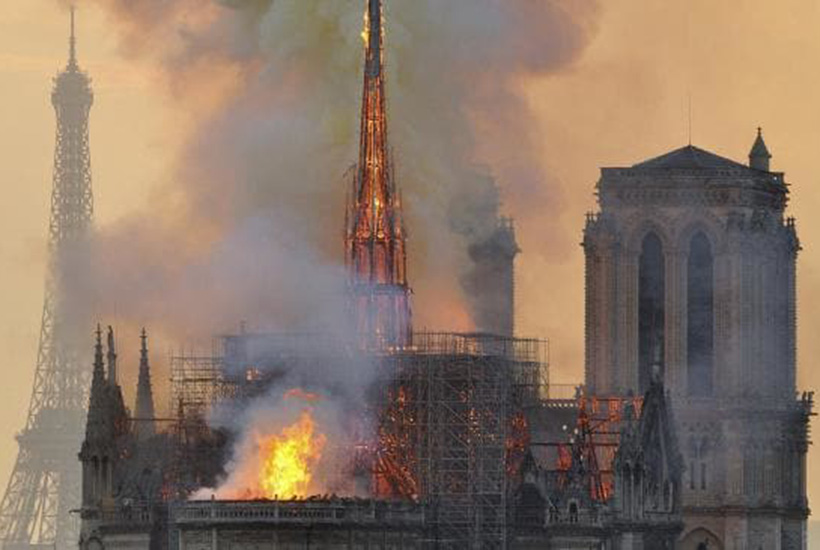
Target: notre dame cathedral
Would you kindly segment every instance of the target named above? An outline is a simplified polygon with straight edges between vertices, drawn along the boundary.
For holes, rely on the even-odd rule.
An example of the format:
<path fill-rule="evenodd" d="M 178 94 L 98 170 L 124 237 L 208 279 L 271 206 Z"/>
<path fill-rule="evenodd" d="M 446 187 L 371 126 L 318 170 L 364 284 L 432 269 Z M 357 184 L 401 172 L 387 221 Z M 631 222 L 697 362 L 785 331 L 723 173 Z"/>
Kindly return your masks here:
<path fill-rule="evenodd" d="M 683 456 L 682 507 L 685 526 L 678 546 L 685 550 L 806 549 L 806 520 L 809 513 L 806 491 L 806 457 L 812 394 L 796 395 L 796 260 L 800 247 L 793 218 L 785 216 L 790 191 L 782 173 L 769 170 L 770 154 L 759 130 L 747 166 L 690 145 L 628 168 L 602 168 L 597 190 L 600 212 L 588 216 L 583 243 L 586 259 L 586 379 L 589 393 L 604 395 L 642 394 L 651 384 L 653 366 L 659 365 L 672 401 L 680 449 Z"/>

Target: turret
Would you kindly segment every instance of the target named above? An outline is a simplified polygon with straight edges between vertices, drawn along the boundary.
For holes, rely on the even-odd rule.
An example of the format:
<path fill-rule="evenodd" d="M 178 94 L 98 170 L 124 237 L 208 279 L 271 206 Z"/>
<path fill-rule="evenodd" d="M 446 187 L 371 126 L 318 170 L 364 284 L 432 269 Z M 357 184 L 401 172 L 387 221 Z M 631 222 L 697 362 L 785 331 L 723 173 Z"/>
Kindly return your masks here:
<path fill-rule="evenodd" d="M 98 439 L 106 436 L 102 432 L 103 428 L 106 403 L 106 383 L 103 359 L 101 329 L 98 324 L 96 331 L 96 339 L 92 380 L 90 392 L 88 412 L 86 427 L 86 440 Z"/>
<path fill-rule="evenodd" d="M 758 126 L 757 135 L 749 155 L 749 165 L 751 168 L 763 171 L 769 171 L 770 160 L 772 156 L 769 151 L 762 136 L 762 129 Z"/>
<path fill-rule="evenodd" d="M 96 508 L 106 505 L 116 492 L 115 465 L 120 458 L 118 449 L 122 443 L 122 438 L 129 436 L 129 424 L 128 413 L 124 405 L 121 389 L 116 382 L 116 353 L 114 345 L 114 335 L 112 327 L 108 327 L 108 375 L 106 379 L 104 367 L 102 332 L 98 324 L 96 334 L 93 374 L 86 425 L 86 433 L 79 456 L 82 466 L 82 502 L 83 508 Z"/>
<path fill-rule="evenodd" d="M 109 388 L 105 378 L 102 339 L 102 331 L 98 324 L 96 331 L 96 336 L 93 373 L 86 427 L 86 434 L 79 456 L 82 466 L 82 508 L 94 507 L 98 506 L 102 497 L 106 494 L 108 484 L 107 469 L 112 432 L 108 415 Z"/>
<path fill-rule="evenodd" d="M 147 343 L 147 333 L 143 327 L 141 335 L 141 345 L 139 374 L 136 399 L 135 404 L 135 431 L 138 439 L 147 439 L 155 434 L 153 421 L 154 415 L 154 407 Z"/>

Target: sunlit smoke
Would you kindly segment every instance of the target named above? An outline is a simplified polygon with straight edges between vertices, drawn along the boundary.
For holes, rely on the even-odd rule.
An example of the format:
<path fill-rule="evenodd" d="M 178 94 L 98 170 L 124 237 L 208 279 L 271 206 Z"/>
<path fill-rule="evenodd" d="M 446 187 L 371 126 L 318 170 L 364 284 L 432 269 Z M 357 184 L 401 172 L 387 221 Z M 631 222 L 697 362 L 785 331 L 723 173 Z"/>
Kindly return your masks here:
<path fill-rule="evenodd" d="M 163 69 L 170 95 L 194 122 L 186 150 L 152 208 L 101 229 L 93 270 L 76 279 L 95 289 L 120 318 L 137 319 L 174 338 L 204 337 L 245 320 L 255 327 L 296 329 L 339 321 L 341 302 L 329 297 L 342 288 L 336 281 L 342 260 L 343 173 L 355 159 L 362 62 L 362 1 L 350 0 L 225 0 L 221 2 L 134 0 L 84 0 L 105 10 L 121 33 L 124 53 Z M 458 278 L 469 262 L 466 236 L 453 232 L 451 217 L 478 190 L 475 164 L 487 165 L 502 187 L 503 210 L 524 219 L 536 212 L 549 224 L 550 212 L 561 208 L 530 126 L 528 107 L 519 90 L 527 77 L 562 70 L 585 46 L 597 8 L 592 0 L 571 3 L 485 0 L 386 2 L 389 124 L 398 167 L 398 183 L 404 192 L 409 231 L 410 282 L 414 289 L 418 324 L 439 326 L 438 303 L 466 311 Z M 474 226 L 494 225 L 495 219 L 475 219 Z M 539 220 L 539 234 L 549 233 Z"/>

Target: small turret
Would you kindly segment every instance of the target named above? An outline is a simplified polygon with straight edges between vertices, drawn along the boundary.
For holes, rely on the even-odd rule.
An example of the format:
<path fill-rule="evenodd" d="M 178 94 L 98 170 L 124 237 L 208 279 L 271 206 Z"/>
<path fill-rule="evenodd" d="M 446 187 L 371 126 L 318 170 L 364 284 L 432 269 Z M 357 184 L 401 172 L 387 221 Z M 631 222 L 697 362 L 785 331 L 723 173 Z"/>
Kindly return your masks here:
<path fill-rule="evenodd" d="M 145 439 L 155 435 L 154 425 L 152 420 L 154 417 L 154 406 L 151 382 L 150 368 L 148 355 L 146 330 L 143 327 L 141 335 L 141 345 L 139 374 L 135 407 L 135 417 L 136 423 L 135 428 L 136 434 L 138 439 Z"/>
<path fill-rule="evenodd" d="M 769 171 L 770 160 L 772 156 L 769 151 L 762 136 L 762 129 L 758 127 L 757 132 L 757 136 L 749 154 L 749 165 L 751 168 L 763 171 Z"/>

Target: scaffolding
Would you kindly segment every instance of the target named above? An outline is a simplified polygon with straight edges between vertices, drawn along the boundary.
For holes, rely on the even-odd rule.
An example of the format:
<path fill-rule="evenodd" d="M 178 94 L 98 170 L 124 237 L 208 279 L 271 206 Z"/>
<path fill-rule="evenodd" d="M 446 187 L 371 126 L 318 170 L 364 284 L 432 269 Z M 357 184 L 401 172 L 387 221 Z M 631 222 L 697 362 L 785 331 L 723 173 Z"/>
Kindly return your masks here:
<path fill-rule="evenodd" d="M 540 404 L 541 419 L 538 423 L 543 426 L 554 426 L 563 424 L 563 431 L 540 434 L 533 439 L 531 445 L 536 452 L 538 462 L 542 464 L 546 473 L 556 486 L 563 487 L 567 482 L 573 460 L 582 459 L 587 466 L 587 477 L 586 481 L 591 499 L 599 503 L 606 503 L 613 495 L 614 483 L 613 463 L 620 441 L 620 434 L 626 409 L 630 406 L 635 417 L 640 415 L 643 398 L 638 396 L 588 396 L 579 388 L 575 398 L 547 399 Z"/>
<path fill-rule="evenodd" d="M 182 352 L 170 357 L 171 385 L 169 411 L 175 412 L 178 419 L 198 417 L 204 418 L 207 413 L 218 401 L 235 395 L 235 385 L 226 378 L 223 366 L 223 358 L 221 354 L 201 355 Z"/>
<path fill-rule="evenodd" d="M 547 345 L 545 341 L 508 338 L 482 334 L 416 333 L 411 349 L 386 357 L 386 404 L 379 415 L 380 425 L 376 479 L 398 496 L 419 497 L 427 506 L 427 542 L 430 547 L 506 548 L 508 538 L 508 497 L 511 478 L 511 451 L 523 447 L 516 439 L 527 436 L 516 421 L 526 417 L 527 411 L 537 406 L 546 384 Z"/>
<path fill-rule="evenodd" d="M 374 361 L 377 379 L 372 386 L 367 413 L 377 420 L 375 440 L 362 443 L 363 454 L 354 460 L 370 473 L 372 493 L 377 497 L 406 499 L 421 502 L 426 508 L 426 541 L 430 547 L 506 548 L 508 537 L 508 498 L 521 452 L 529 446 L 528 417 L 538 409 L 548 389 L 548 344 L 545 340 L 520 339 L 483 334 L 424 332 L 414 334 L 412 346 L 361 355 L 351 342 L 317 334 L 243 334 L 225 337 L 210 357 L 183 353 L 172 358 L 172 403 L 182 416 L 203 415 L 222 399 L 245 399 L 261 393 L 284 372 L 295 372 L 302 365 L 319 361 L 324 365 L 349 361 Z"/>

